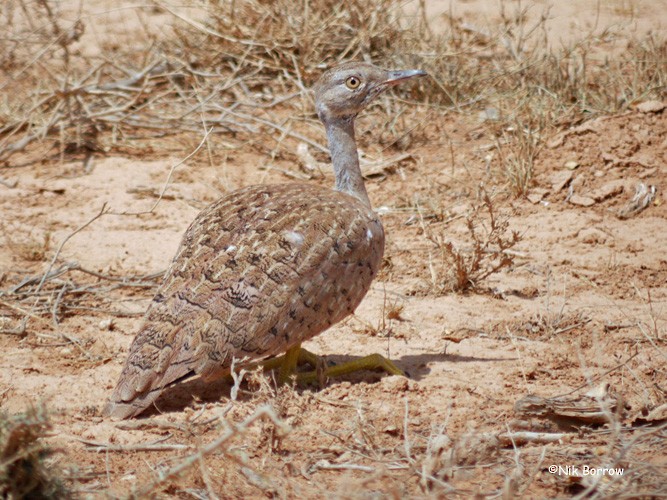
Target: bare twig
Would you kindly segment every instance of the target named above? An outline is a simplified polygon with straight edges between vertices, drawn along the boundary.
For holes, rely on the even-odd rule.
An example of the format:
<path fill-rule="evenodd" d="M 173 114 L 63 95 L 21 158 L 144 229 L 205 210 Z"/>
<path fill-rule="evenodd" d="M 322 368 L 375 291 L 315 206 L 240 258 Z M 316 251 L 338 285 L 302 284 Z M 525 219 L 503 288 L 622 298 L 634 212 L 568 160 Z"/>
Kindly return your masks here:
<path fill-rule="evenodd" d="M 205 143 L 212 132 L 214 128 L 207 128 L 204 135 L 196 148 L 184 158 L 172 165 L 167 177 L 158 197 L 149 209 L 144 211 L 134 212 L 124 211 L 117 214 L 118 215 L 137 215 L 150 214 L 157 208 L 158 204 L 162 201 L 171 181 L 173 174 L 176 169 L 198 153 Z"/>
<path fill-rule="evenodd" d="M 218 451 L 226 452 L 226 445 L 229 440 L 236 436 L 241 435 L 256 421 L 263 418 L 267 418 L 277 427 L 283 432 L 287 432 L 286 426 L 276 415 L 272 408 L 268 406 L 261 406 L 254 413 L 239 424 L 231 424 L 228 430 L 221 436 L 205 446 L 195 453 L 184 460 L 178 465 L 164 472 L 160 472 L 155 480 L 141 488 L 134 496 L 137 498 L 143 498 L 148 496 L 162 484 L 175 478 L 198 463 L 204 457 Z"/>
<path fill-rule="evenodd" d="M 32 291 L 31 295 L 35 299 L 31 307 L 22 319 L 18 328 L 11 330 L 1 330 L 5 333 L 24 335 L 29 318 L 35 317 L 35 312 L 40 299 L 39 296 L 46 282 L 56 274 L 56 275 L 61 271 L 52 272 L 53 267 L 58 259 L 63 248 L 68 241 L 77 234 L 85 229 L 97 219 L 109 213 L 109 211 L 105 203 L 96 215 L 67 235 L 60 243 L 45 271 L 42 275 L 36 288 Z M 52 314 L 55 315 L 57 310 L 57 304 L 66 290 L 63 288 L 59 297 L 56 301 Z M 57 322 L 57 318 L 54 315 L 54 318 Z M 22 287 L 18 285 L 17 289 Z"/>

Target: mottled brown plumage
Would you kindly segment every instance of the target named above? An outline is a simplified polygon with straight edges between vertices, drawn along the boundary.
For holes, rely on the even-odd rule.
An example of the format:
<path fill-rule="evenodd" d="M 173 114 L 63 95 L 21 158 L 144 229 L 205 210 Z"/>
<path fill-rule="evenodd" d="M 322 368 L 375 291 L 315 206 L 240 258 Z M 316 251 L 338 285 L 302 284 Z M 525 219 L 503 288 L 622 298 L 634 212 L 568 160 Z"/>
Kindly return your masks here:
<path fill-rule="evenodd" d="M 352 313 L 364 297 L 379 269 L 384 249 L 384 232 L 380 221 L 370 206 L 359 168 L 354 135 L 353 117 L 378 93 L 404 79 L 424 73 L 418 71 L 390 72 L 365 64 L 350 63 L 326 72 L 314 88 L 318 114 L 326 126 L 336 177 L 336 190 L 301 184 L 254 186 L 232 192 L 199 214 L 186 232 L 177 254 L 147 311 L 142 325 L 131 346 L 127 360 L 106 412 L 116 418 L 128 418 L 139 414 L 153 403 L 165 388 L 194 375 L 211 380 L 228 373 L 234 358 L 242 363 L 259 360 L 278 354 L 315 336 Z"/>

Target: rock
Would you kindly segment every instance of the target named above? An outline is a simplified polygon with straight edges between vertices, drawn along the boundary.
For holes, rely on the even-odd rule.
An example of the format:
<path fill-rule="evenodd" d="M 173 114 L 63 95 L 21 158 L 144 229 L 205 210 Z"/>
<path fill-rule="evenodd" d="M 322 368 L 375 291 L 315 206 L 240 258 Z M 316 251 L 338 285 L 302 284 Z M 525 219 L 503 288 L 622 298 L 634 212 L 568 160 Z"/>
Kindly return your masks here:
<path fill-rule="evenodd" d="M 527 196 L 527 198 L 531 203 L 536 204 L 540 202 L 549 191 L 548 189 L 540 188 L 534 188 Z"/>
<path fill-rule="evenodd" d="M 667 421 L 667 403 L 653 409 L 645 419 L 646 421 L 651 422 L 663 422 Z"/>
<path fill-rule="evenodd" d="M 569 160 L 564 163 L 564 167 L 568 169 L 569 170 L 574 170 L 580 166 L 579 162 L 575 160 Z"/>
<path fill-rule="evenodd" d="M 100 321 L 98 326 L 100 330 L 109 330 L 109 331 L 113 330 L 115 325 L 114 324 L 113 318 L 108 318 Z"/>
<path fill-rule="evenodd" d="M 488 120 L 491 121 L 495 121 L 499 120 L 500 116 L 498 109 L 492 107 L 488 107 L 479 113 L 479 119 L 483 122 Z"/>
<path fill-rule="evenodd" d="M 400 429 L 394 425 L 387 425 L 383 430 L 383 432 L 392 435 L 396 435 L 400 434 Z"/>
<path fill-rule="evenodd" d="M 660 112 L 666 108 L 667 108 L 667 103 L 655 100 L 651 100 L 640 103 L 636 107 L 637 110 L 644 113 L 655 113 Z"/>
<path fill-rule="evenodd" d="M 624 190 L 624 182 L 620 180 L 616 180 L 607 183 L 598 189 L 593 191 L 590 195 L 596 202 L 599 202 L 622 193 Z"/>
<path fill-rule="evenodd" d="M 589 207 L 595 204 L 595 200 L 591 197 L 574 194 L 569 198 L 569 202 L 575 205 L 586 207 Z"/>
<path fill-rule="evenodd" d="M 552 188 L 552 192 L 559 192 L 568 185 L 571 181 L 573 177 L 573 172 L 568 170 L 556 172 L 551 178 Z"/>

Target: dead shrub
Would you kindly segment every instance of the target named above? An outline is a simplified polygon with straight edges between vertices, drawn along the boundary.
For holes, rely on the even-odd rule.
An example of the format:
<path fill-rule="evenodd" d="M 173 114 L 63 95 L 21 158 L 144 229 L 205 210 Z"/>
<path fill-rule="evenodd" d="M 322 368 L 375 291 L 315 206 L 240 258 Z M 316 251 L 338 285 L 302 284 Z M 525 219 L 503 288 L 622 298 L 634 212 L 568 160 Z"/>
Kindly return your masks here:
<path fill-rule="evenodd" d="M 14 416 L 0 414 L 0 497 L 12 499 L 29 498 L 64 498 L 69 496 L 63 482 L 62 473 L 59 468 L 54 467 L 52 457 L 55 451 L 44 444 L 42 440 L 50 429 L 50 425 L 44 408 L 32 408 L 25 413 Z"/>
<path fill-rule="evenodd" d="M 427 231 L 426 238 L 434 245 L 435 255 L 429 251 L 429 266 L 431 273 L 431 287 L 436 293 L 461 292 L 478 289 L 481 282 L 490 276 L 512 266 L 515 256 L 511 249 L 522 240 L 518 232 L 509 230 L 509 216 L 503 213 L 498 214 L 494 203 L 487 193 L 483 192 L 481 196 L 481 203 L 473 207 L 466 219 L 466 237 L 470 246 L 466 248 L 456 246 L 451 241 L 447 241 L 443 232 L 436 233 Z"/>
<path fill-rule="evenodd" d="M 187 4 L 181 11 L 165 3 L 153 1 L 154 8 L 174 14 L 172 25 L 141 46 L 122 48 L 113 40 L 99 50 L 114 57 L 84 55 L 79 49 L 89 18 L 66 21 L 59 14 L 60 4 L 51 0 L 11 0 L 0 14 L 0 27 L 8 27 L 0 39 L 0 72 L 4 77 L 0 91 L 13 90 L 12 99 L 0 100 L 0 164 L 7 164 L 13 155 L 40 146 L 42 158 L 56 160 L 83 154 L 86 161 L 95 154 L 125 148 L 137 149 L 137 140 L 153 141 L 175 135 L 191 144 L 212 128 L 275 154 L 276 148 L 292 159 L 296 145 L 289 141 L 301 133 L 292 130 L 292 122 L 309 122 L 314 116 L 306 88 L 329 66 L 344 60 L 366 60 L 385 66 L 422 68 L 431 76 L 398 92 L 433 107 L 435 114 L 449 109 L 467 113 L 471 107 L 497 108 L 502 125 L 509 126 L 520 119 L 532 130 L 538 121 L 549 126 L 576 121 L 587 115 L 617 111 L 640 100 L 665 97 L 667 41 L 654 34 L 632 39 L 618 57 L 602 59 L 598 56 L 616 33 L 591 34 L 561 49 L 548 43 L 545 26 L 548 12 L 531 22 L 524 9 L 502 12 L 499 26 L 477 26 L 463 19 L 444 17 L 435 32 L 427 20 L 424 3 L 407 6 L 397 0 L 355 0 L 341 4 L 329 0 L 212 2 Z M 425 121 L 422 112 L 393 122 L 391 134 L 399 138 Z M 373 120 L 374 125 L 386 122 L 385 116 L 397 114 L 386 95 L 373 107 L 384 115 Z M 518 176 L 531 177 L 525 164 Z"/>
<path fill-rule="evenodd" d="M 391 0 L 356 1 L 343 3 L 327 0 L 312 0 L 300 3 L 283 0 L 271 2 L 248 0 L 241 2 L 211 2 L 203 25 L 191 22 L 175 28 L 176 40 L 164 40 L 163 51 L 176 57 L 187 67 L 194 69 L 216 70 L 223 75 L 256 74 L 247 80 L 249 90 L 284 84 L 286 78 L 299 82 L 316 78 L 325 67 L 340 61 L 359 59 L 388 60 L 413 35 L 409 21 L 404 23 L 399 1 Z"/>

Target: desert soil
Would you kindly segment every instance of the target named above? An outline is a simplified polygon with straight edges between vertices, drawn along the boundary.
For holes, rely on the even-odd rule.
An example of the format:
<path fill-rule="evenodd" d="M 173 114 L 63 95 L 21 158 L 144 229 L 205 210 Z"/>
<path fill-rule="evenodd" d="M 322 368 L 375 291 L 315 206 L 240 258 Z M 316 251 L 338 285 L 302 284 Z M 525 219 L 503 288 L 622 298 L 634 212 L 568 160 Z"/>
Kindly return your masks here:
<path fill-rule="evenodd" d="M 113 289 L 61 308 L 58 325 L 48 316 L 32 318 L 24 335 L 0 334 L 0 405 L 10 415 L 42 403 L 50 410 L 53 427 L 47 442 L 59 451 L 58 463 L 67 469 L 71 486 L 83 496 L 123 495 L 146 488 L 158 496 L 187 498 L 285 496 L 315 497 L 333 493 L 346 497 L 443 495 L 450 486 L 452 495 L 497 495 L 503 491 L 532 497 L 569 495 L 583 490 L 591 481 L 548 472 L 550 465 L 625 467 L 624 476 L 607 478 L 594 490 L 640 485 L 646 471 L 667 478 L 665 430 L 646 416 L 666 402 L 667 210 L 663 191 L 667 183 L 667 113 L 664 103 L 653 103 L 567 127 L 545 140 L 536 160 L 535 183 L 527 198 L 497 197 L 496 209 L 522 237 L 511 250 L 515 263 L 463 295 L 440 290 L 434 284 L 445 271 L 431 237 L 437 234 L 458 245 L 467 245 L 465 215 L 474 202 L 493 142 L 476 112 L 444 114 L 407 148 L 412 157 L 367 182 L 370 198 L 381 214 L 387 236 L 385 267 L 355 315 L 304 345 L 334 363 L 377 352 L 386 355 L 410 375 L 406 378 L 364 373 L 329 382 L 322 388 L 274 388 L 270 378 L 252 377 L 232 402 L 229 381 L 208 385 L 195 381 L 172 389 L 160 401 L 158 410 L 129 423 L 117 423 L 101 416 L 157 280 L 146 279 L 147 286 Z M 0 190 L 0 290 L 8 291 L 29 276 L 42 276 L 61 242 L 65 241 L 54 267 L 70 264 L 111 277 L 141 277 L 165 271 L 188 224 L 204 206 L 231 190 L 255 183 L 296 182 L 283 172 L 299 170 L 295 165 L 248 150 L 233 149 L 213 162 L 193 161 L 177 166 L 160 203 L 150 212 L 172 168 L 189 153 L 175 146 L 168 151 L 139 148 L 123 156 L 97 154 L 87 171 L 79 158 L 2 167 Z M 619 7 L 579 8 L 580 1 L 553 5 L 550 37 L 565 39 L 582 30 L 623 22 L 632 30 L 662 30 L 667 4 L 658 0 L 611 3 Z M 549 420 L 518 414 L 513 405 L 527 395 L 579 397 L 593 388 L 618 401 L 609 422 L 589 427 L 576 421 L 566 430 Z M 150 488 L 151 482 L 224 433 L 223 421 L 238 424 L 266 403 L 291 430 L 280 437 L 272 424 L 262 420 L 184 473 Z M 97 30 L 128 38 L 136 21 L 129 11 L 90 17 Z M 525 444 L 503 441 L 511 430 L 565 433 L 558 442 Z M 622 218 L 641 184 L 657 192 L 644 211 Z M 102 288 L 111 282 L 72 270 L 63 278 Z M 4 328 L 20 326 L 9 301 L 1 296 Z M 479 1 L 457 3 L 454 15 L 474 18 Z M 104 204 L 112 210 L 72 236 L 74 231 L 95 216 Z M 362 120 L 359 127 L 374 140 L 372 121 Z M 450 4 L 432 2 L 435 20 Z M 652 437 L 643 438 L 641 425 L 652 425 Z M 309 182 L 332 183 L 328 173 Z"/>

